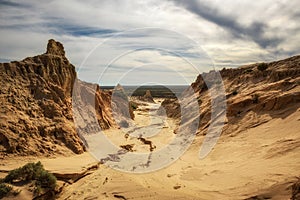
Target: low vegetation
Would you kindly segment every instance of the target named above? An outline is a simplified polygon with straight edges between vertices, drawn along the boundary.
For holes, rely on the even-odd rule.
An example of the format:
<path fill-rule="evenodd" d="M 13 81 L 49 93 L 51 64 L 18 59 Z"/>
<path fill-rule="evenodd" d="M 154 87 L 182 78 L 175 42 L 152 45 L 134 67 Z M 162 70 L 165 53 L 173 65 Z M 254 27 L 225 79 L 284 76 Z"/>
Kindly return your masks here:
<path fill-rule="evenodd" d="M 252 69 L 251 69 L 247 69 L 243 72 L 247 74 L 254 72 L 253 71 Z"/>
<path fill-rule="evenodd" d="M 129 102 L 132 109 L 135 110 L 139 107 L 138 106 L 136 102 L 131 101 Z"/>
<path fill-rule="evenodd" d="M 300 178 L 298 178 L 298 181 L 293 184 L 292 187 L 292 195 L 291 200 L 295 200 L 300 199 Z"/>
<path fill-rule="evenodd" d="M 260 63 L 257 67 L 257 69 L 261 71 L 265 71 L 268 67 L 268 64 L 264 63 Z"/>
<path fill-rule="evenodd" d="M 12 188 L 13 187 L 9 185 L 4 183 L 0 183 L 0 199 L 6 196 L 11 192 Z"/>
<path fill-rule="evenodd" d="M 46 171 L 40 161 L 36 163 L 28 163 L 25 165 L 19 168 L 10 171 L 6 177 L 1 181 L 3 181 L 2 185 L 6 185 L 5 183 L 13 184 L 18 183 L 24 183 L 24 184 L 28 183 L 33 182 L 34 189 L 33 190 L 35 195 L 37 196 L 44 193 L 54 191 L 56 186 L 56 177 L 52 174 Z M 3 189 L 3 194 L 5 193 L 4 192 L 8 191 L 9 188 L 5 188 L 5 186 L 2 186 L 1 193 Z"/>

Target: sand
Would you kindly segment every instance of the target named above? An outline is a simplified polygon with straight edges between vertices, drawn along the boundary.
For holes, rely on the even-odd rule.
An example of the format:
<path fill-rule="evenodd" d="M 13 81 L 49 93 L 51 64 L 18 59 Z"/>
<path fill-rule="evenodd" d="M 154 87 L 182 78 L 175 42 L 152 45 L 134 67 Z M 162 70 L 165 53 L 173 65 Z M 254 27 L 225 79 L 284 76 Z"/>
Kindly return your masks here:
<path fill-rule="evenodd" d="M 286 118 L 282 118 L 275 119 L 258 127 L 253 128 L 241 133 L 234 137 L 222 136 L 212 152 L 204 160 L 199 160 L 197 157 L 202 138 L 198 138 L 186 153 L 172 165 L 164 169 L 148 174 L 131 174 L 119 172 L 103 166 L 89 177 L 83 179 L 72 185 L 61 195 L 61 199 L 114 199 L 115 194 L 124 196 L 127 199 L 243 199 L 260 194 L 278 199 L 289 199 L 291 194 L 287 189 L 299 174 L 300 164 L 300 140 L 298 130 L 300 130 L 300 109 Z M 108 182 L 103 184 L 107 176 Z"/>
<path fill-rule="evenodd" d="M 204 136 L 198 136 L 188 150 L 176 161 L 168 167 L 147 174 L 134 174 L 117 171 L 101 164 L 97 170 L 73 183 L 66 184 L 58 199 L 140 199 L 144 200 L 157 199 L 165 200 L 174 199 L 196 200 L 205 199 L 244 199 L 258 195 L 262 197 L 276 199 L 289 199 L 291 195 L 289 187 L 299 174 L 300 166 L 300 109 L 286 117 L 275 118 L 266 123 L 233 135 L 222 135 L 214 149 L 206 158 L 199 160 L 198 154 Z M 77 156 L 50 158 L 35 158 L 31 157 L 21 158 L 12 158 L 1 161 L 0 170 L 8 170 L 22 165 L 27 162 L 40 160 L 48 171 L 58 173 L 79 173 L 85 170 L 90 166 L 97 163 L 91 154 L 85 153 Z M 124 135 L 120 129 L 111 129 L 104 133 L 109 137 L 113 138 L 113 142 L 117 145 L 131 143 L 135 143 L 135 151 L 147 151 L 147 146 L 134 139 L 130 140 L 124 138 Z M 169 141 L 173 134 L 173 129 L 177 124 L 168 118 L 167 128 L 163 128 L 160 134 L 151 139 L 158 149 Z M 148 113 L 142 110 L 136 112 L 136 122 L 140 126 L 149 124 L 147 120 Z M 30 199 L 30 194 L 24 189 L 17 198 Z"/>

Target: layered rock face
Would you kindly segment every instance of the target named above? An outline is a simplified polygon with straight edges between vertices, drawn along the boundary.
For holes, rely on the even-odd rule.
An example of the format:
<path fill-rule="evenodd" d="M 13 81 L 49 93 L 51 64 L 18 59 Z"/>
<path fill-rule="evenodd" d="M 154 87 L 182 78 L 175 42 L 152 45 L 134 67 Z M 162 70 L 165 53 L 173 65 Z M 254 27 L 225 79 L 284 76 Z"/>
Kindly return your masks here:
<path fill-rule="evenodd" d="M 76 78 L 73 90 L 72 107 L 73 105 L 73 114 L 76 120 L 77 129 L 84 133 L 95 133 L 103 129 L 107 129 L 115 125 L 115 122 L 111 119 L 113 119 L 111 111 L 111 99 L 112 93 L 108 91 L 102 91 L 99 86 L 100 85 L 84 82 Z"/>
<path fill-rule="evenodd" d="M 223 109 L 226 113 L 225 125 L 222 134 L 236 134 L 249 128 L 257 126 L 274 118 L 286 116 L 296 111 L 300 106 L 300 56 L 295 56 L 284 60 L 267 63 L 259 63 L 240 67 L 233 69 L 223 69 L 220 72 L 225 90 L 226 101 L 227 107 Z M 215 87 L 212 83 L 214 82 L 214 72 L 209 73 L 204 73 L 198 76 L 195 82 L 191 85 L 196 93 L 200 109 L 200 121 L 198 134 L 205 135 L 209 126 L 214 119 L 211 119 L 211 98 L 210 89 Z M 180 110 L 172 100 L 165 100 L 162 105 L 167 109 L 167 113 L 171 113 L 174 118 L 180 118 Z M 220 94 L 214 98 L 218 98 L 222 95 Z M 210 88 L 206 84 L 211 85 Z"/>
<path fill-rule="evenodd" d="M 65 52 L 62 44 L 51 39 L 48 43 L 46 53 L 41 55 L 27 58 L 21 61 L 8 63 L 0 63 L 0 100 L 1 104 L 0 125 L 0 154 L 13 153 L 23 155 L 36 155 L 40 154 L 45 155 L 59 153 L 63 154 L 68 153 L 81 153 L 86 149 L 78 136 L 73 122 L 72 105 L 72 92 L 74 81 L 77 80 L 75 68 L 68 60 L 65 56 Z M 99 86 L 96 94 L 89 94 L 89 84 L 85 84 L 81 83 L 83 90 L 87 92 L 87 95 L 93 95 L 96 103 L 91 107 L 96 108 L 97 117 L 100 127 L 106 129 L 113 125 L 114 123 L 109 114 L 110 105 L 109 100 L 110 96 L 99 89 Z"/>

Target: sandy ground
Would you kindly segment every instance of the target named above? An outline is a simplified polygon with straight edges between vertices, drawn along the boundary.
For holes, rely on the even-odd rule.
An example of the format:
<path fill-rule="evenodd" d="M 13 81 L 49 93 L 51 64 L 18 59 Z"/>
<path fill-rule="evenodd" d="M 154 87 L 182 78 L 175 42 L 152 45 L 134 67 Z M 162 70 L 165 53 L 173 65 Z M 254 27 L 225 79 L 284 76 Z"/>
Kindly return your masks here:
<path fill-rule="evenodd" d="M 138 138 L 141 136 L 151 141 L 155 147 L 156 151 L 160 149 L 166 145 L 175 137 L 173 132 L 176 127 L 175 121 L 165 116 L 159 116 L 155 113 L 161 104 L 148 103 L 148 105 L 143 105 L 138 108 L 135 112 L 135 118 L 132 125 L 128 128 L 116 129 L 110 129 L 103 131 L 103 132 L 110 141 L 117 146 L 129 144 L 133 144 L 133 151 L 138 152 L 149 152 L 149 146 L 142 143 Z M 126 136 L 126 134 L 127 133 L 130 135 Z"/>
<path fill-rule="evenodd" d="M 277 200 L 289 199 L 291 193 L 287 189 L 300 173 L 300 108 L 297 111 L 285 118 L 276 118 L 266 123 L 238 134 L 233 137 L 226 135 L 222 135 L 212 152 L 203 160 L 197 159 L 203 137 L 199 136 L 181 158 L 169 166 L 154 172 L 143 174 L 136 174 L 121 172 L 102 165 L 96 171 L 72 184 L 68 184 L 58 199 L 138 199 L 149 200 L 159 199 L 163 200 L 176 199 L 195 200 L 206 199 L 243 199 L 260 194 Z M 40 160 L 48 171 L 64 173 L 78 172 L 97 162 L 88 152 L 84 154 L 70 157 L 60 157 L 53 159 L 25 158 L 21 160 L 17 158 L 8 159 L 1 161 L 0 170 L 10 169 L 20 166 L 30 160 Z M 136 139 L 126 139 L 120 129 L 111 129 L 105 133 L 116 145 L 134 143 L 136 151 L 146 151 L 147 147 Z M 173 135 L 174 122 L 168 120 L 160 133 L 151 139 L 158 149 L 169 141 Z M 136 114 L 136 123 L 142 126 L 150 123 L 146 120 L 149 113 L 139 110 L 140 114 Z M 27 193 L 22 191 L 19 197 L 29 198 Z"/>
<path fill-rule="evenodd" d="M 119 172 L 104 166 L 87 178 L 79 181 L 71 186 L 62 194 L 61 199 L 115 199 L 114 195 L 121 195 L 127 199 L 244 199 L 265 192 L 267 197 L 271 196 L 275 199 L 289 199 L 290 193 L 286 190 L 290 183 L 290 181 L 294 181 L 296 176 L 299 176 L 300 162 L 300 140 L 299 136 L 300 124 L 300 112 L 299 110 L 284 119 L 279 118 L 273 120 L 258 127 L 253 128 L 234 137 L 222 136 L 214 149 L 204 160 L 199 160 L 197 157 L 201 143 L 201 138 L 197 138 L 193 145 L 190 148 L 182 157 L 169 167 L 149 174 L 130 174 Z M 107 176 L 108 181 L 104 183 Z"/>

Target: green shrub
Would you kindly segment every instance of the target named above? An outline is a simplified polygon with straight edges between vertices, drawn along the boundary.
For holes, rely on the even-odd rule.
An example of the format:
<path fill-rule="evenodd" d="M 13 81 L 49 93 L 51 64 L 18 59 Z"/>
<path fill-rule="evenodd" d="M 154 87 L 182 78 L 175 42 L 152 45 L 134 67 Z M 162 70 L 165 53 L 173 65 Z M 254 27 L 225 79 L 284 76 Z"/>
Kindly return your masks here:
<path fill-rule="evenodd" d="M 251 69 L 247 69 L 243 72 L 247 74 L 253 72 L 253 70 Z"/>
<path fill-rule="evenodd" d="M 45 191 L 54 190 L 56 186 L 56 177 L 52 174 L 46 171 L 40 161 L 36 163 L 28 163 L 22 167 L 15 169 L 10 171 L 6 177 L 4 178 L 4 182 L 9 183 L 11 183 L 19 181 L 34 181 L 34 186 L 35 186 L 34 190 L 35 194 L 39 194 L 43 191 Z"/>
<path fill-rule="evenodd" d="M 56 177 L 52 174 L 48 173 L 48 172 L 44 170 L 40 172 L 39 176 L 38 176 L 36 181 L 36 185 L 41 187 L 42 188 L 55 189 L 56 183 Z"/>
<path fill-rule="evenodd" d="M 4 183 L 0 183 L 0 199 L 6 196 L 12 189 L 12 187 Z"/>
<path fill-rule="evenodd" d="M 129 102 L 132 109 L 135 110 L 139 107 L 138 106 L 135 102 L 131 101 Z"/>
<path fill-rule="evenodd" d="M 265 71 L 268 67 L 269 66 L 265 63 L 260 63 L 257 67 L 257 69 L 261 71 Z"/>
<path fill-rule="evenodd" d="M 44 169 L 40 161 L 36 163 L 28 163 L 22 167 L 12 170 L 9 173 L 4 179 L 4 182 L 8 183 L 12 183 L 14 181 L 24 181 L 35 180 Z"/>

